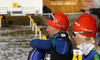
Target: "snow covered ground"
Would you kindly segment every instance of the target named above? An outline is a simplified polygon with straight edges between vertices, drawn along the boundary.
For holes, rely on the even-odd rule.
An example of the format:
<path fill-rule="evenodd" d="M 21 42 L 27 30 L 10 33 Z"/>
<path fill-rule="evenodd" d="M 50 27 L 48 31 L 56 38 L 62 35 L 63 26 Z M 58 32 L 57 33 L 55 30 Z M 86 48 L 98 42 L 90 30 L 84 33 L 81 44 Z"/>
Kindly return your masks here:
<path fill-rule="evenodd" d="M 12 29 L 8 28 L 0 28 L 0 60 L 27 60 L 29 53 L 32 49 L 29 44 L 30 44 L 30 41 L 36 37 L 34 35 L 31 31 L 31 34 L 27 34 L 26 30 L 27 31 L 30 31 L 32 29 L 28 26 L 23 26 L 20 28 L 16 28 Z M 18 31 L 19 32 L 22 31 L 19 35 Z"/>

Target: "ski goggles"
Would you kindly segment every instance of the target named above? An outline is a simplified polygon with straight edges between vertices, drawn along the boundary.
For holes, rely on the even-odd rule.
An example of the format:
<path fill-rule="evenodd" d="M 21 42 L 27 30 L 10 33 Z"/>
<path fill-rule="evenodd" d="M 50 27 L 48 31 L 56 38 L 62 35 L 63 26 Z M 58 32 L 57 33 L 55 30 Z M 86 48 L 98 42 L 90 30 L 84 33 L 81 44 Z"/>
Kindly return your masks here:
<path fill-rule="evenodd" d="M 55 20 L 59 25 L 60 26 L 63 28 L 63 27 L 57 20 L 53 15 L 52 16 L 51 14 L 49 19 L 53 20 L 51 21 Z"/>

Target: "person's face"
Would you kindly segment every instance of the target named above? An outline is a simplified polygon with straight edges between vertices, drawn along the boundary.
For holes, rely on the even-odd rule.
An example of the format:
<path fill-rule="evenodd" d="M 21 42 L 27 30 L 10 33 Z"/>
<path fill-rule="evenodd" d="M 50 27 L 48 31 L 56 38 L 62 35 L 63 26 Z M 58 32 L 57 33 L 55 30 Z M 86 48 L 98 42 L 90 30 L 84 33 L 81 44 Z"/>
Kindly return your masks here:
<path fill-rule="evenodd" d="M 52 27 L 48 26 L 47 30 L 50 36 L 51 35 L 58 33 L 60 30 L 58 30 Z"/>
<path fill-rule="evenodd" d="M 74 40 L 76 44 L 76 46 L 80 45 L 82 41 L 81 40 L 77 34 L 75 36 L 73 35 L 72 37 Z"/>

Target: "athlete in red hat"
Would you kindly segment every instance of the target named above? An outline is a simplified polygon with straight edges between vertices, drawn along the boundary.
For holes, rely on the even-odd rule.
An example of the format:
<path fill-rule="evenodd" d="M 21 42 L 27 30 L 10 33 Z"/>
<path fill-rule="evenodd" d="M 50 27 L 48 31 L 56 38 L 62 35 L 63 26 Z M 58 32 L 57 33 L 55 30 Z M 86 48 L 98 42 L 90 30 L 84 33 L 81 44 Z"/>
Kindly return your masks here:
<path fill-rule="evenodd" d="M 35 39 L 30 42 L 30 45 L 31 47 L 43 50 L 46 50 L 47 54 L 46 52 L 45 57 L 48 57 L 47 55 L 49 54 L 49 59 L 52 60 L 72 60 L 73 56 L 72 44 L 71 43 L 70 39 L 68 37 L 68 33 L 67 35 L 66 31 L 69 25 L 69 22 L 67 16 L 62 13 L 58 12 L 56 13 L 55 13 L 52 15 L 50 17 L 48 21 L 48 26 L 47 31 L 49 32 L 50 38 L 51 39 L 45 40 Z"/>
<path fill-rule="evenodd" d="M 73 25 L 73 34 L 72 38 L 73 38 L 76 44 L 77 48 L 79 48 L 83 53 L 83 55 L 82 60 L 100 60 L 100 57 L 98 53 L 100 53 L 100 50 L 99 52 L 98 47 L 95 41 L 95 37 L 97 29 L 97 27 L 95 17 L 94 19 L 91 15 L 87 14 L 82 14 L 76 21 Z"/>

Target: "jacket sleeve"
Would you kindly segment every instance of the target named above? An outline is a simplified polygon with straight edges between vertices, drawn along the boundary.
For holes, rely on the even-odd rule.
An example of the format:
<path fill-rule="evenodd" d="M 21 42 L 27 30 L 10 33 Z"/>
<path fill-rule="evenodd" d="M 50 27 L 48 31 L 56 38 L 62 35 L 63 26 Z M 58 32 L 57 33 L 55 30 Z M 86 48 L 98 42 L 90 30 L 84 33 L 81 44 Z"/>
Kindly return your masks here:
<path fill-rule="evenodd" d="M 38 39 L 34 39 L 30 42 L 30 46 L 33 48 L 45 49 L 49 49 L 52 48 L 52 44 L 50 40 L 42 40 Z"/>

